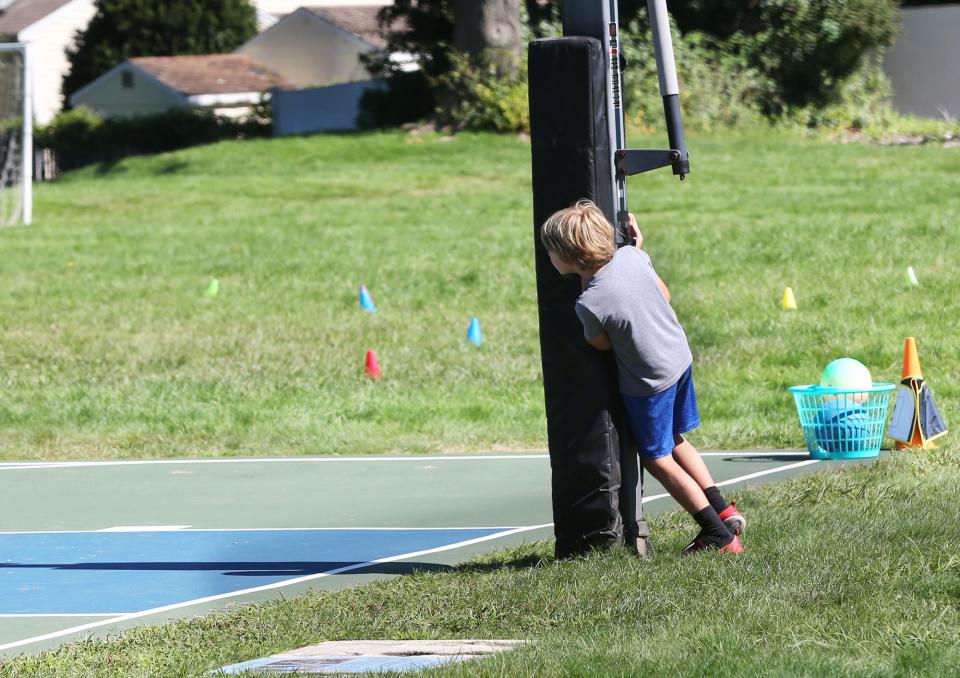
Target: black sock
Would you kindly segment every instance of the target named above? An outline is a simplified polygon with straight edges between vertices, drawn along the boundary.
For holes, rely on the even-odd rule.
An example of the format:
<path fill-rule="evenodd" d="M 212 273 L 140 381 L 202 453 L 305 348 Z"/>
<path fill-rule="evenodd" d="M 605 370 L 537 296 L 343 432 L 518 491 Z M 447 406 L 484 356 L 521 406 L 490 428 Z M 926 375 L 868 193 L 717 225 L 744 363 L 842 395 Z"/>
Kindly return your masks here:
<path fill-rule="evenodd" d="M 712 543 L 718 546 L 724 546 L 728 544 L 732 541 L 734 536 L 728 529 L 720 519 L 717 511 L 712 506 L 708 506 L 692 516 L 701 528 L 701 534 L 705 537 Z"/>
<path fill-rule="evenodd" d="M 712 486 L 705 489 L 704 493 L 712 508 L 718 513 L 722 512 L 728 505 L 722 496 L 719 490 L 716 486 Z"/>

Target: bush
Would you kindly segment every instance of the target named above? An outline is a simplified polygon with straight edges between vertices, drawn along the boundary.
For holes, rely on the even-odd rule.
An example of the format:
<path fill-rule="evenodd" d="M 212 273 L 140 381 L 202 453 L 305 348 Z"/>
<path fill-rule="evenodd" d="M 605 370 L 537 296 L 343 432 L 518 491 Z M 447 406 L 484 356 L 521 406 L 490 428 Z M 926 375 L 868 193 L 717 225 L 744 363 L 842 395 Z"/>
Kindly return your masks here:
<path fill-rule="evenodd" d="M 670 8 L 681 33 L 704 32 L 738 51 L 745 61 L 768 81 L 770 88 L 757 99 L 767 114 L 774 118 L 793 108 L 811 105 L 820 107 L 839 101 L 843 82 L 863 65 L 864 56 L 892 44 L 899 30 L 899 2 L 895 0 L 711 0 L 688 0 L 676 3 Z"/>
<path fill-rule="evenodd" d="M 685 125 L 693 130 L 770 121 L 794 125 L 861 128 L 889 117 L 889 85 L 877 60 L 897 34 L 899 18 L 897 0 L 679 0 L 670 4 L 675 23 L 674 40 Z M 387 18 L 403 18 L 402 29 L 392 34 L 392 49 L 413 53 L 422 69 L 419 73 L 403 73 L 384 59 L 382 72 L 388 90 L 370 97 L 365 121 L 369 126 L 390 125 L 430 116 L 451 127 L 511 131 L 527 128 L 525 64 L 517 75 L 488 60 L 473 64 L 449 50 L 452 27 L 452 0 L 397 0 Z M 628 125 L 645 130 L 663 127 L 663 114 L 645 0 L 623 0 L 619 2 L 623 50 L 629 64 L 623 78 Z M 561 34 L 558 4 L 526 0 L 521 19 L 528 39 Z"/>
<path fill-rule="evenodd" d="M 35 130 L 35 142 L 38 147 L 51 149 L 56 153 L 58 167 L 63 171 L 98 162 L 112 162 L 127 156 L 162 152 L 222 140 L 270 135 L 271 123 L 262 119 L 262 110 L 257 110 L 247 119 L 235 119 L 215 115 L 209 111 L 181 108 L 174 108 L 162 113 L 126 118 L 102 118 L 88 109 L 80 107 L 60 114 L 48 124 Z"/>
<path fill-rule="evenodd" d="M 776 84 L 776 90 L 761 102 L 768 113 L 777 114 L 790 107 L 809 105 L 822 106 L 839 100 L 844 80 L 862 66 L 864 57 L 874 50 L 885 48 L 893 43 L 899 31 L 899 8 L 894 0 L 766 0 L 761 5 L 761 20 L 764 27 L 750 45 L 750 61 Z"/>
<path fill-rule="evenodd" d="M 746 61 L 739 49 L 729 41 L 722 41 L 698 31 L 680 37 L 674 29 L 674 39 L 681 103 L 685 127 L 694 131 L 761 122 L 762 118 L 757 100 L 759 93 L 769 89 L 770 82 Z M 664 114 L 650 29 L 644 16 L 632 20 L 623 30 L 622 45 L 627 62 L 623 83 L 628 127 L 648 132 L 664 128 Z"/>
<path fill-rule="evenodd" d="M 528 90 L 526 76 L 526 62 L 510 54 L 489 53 L 479 59 L 471 59 L 467 54 L 451 53 L 449 57 L 451 64 L 450 70 L 435 80 L 435 86 L 440 92 L 440 103 L 435 112 L 439 123 L 456 129 L 487 130 L 501 132 L 529 132 Z"/>
<path fill-rule="evenodd" d="M 435 107 L 434 92 L 425 73 L 421 71 L 406 72 L 398 69 L 387 76 L 380 76 L 385 87 L 368 89 L 361 95 L 357 125 L 362 128 L 393 127 L 412 121 L 429 117 L 433 114 Z"/>

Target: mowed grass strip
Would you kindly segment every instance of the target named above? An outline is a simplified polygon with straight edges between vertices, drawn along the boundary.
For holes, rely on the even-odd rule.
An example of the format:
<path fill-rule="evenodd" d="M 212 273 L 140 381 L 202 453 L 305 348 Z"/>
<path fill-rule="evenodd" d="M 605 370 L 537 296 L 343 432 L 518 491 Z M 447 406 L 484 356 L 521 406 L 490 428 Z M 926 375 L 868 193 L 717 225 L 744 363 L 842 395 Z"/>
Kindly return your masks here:
<path fill-rule="evenodd" d="M 9 676 L 196 676 L 221 666 L 327 640 L 358 639 L 524 638 L 535 643 L 510 654 L 435 671 L 444 675 L 954 675 L 960 662 L 960 546 L 955 528 L 960 518 L 955 489 L 960 485 L 960 452 L 955 444 L 941 450 L 902 452 L 873 464 L 802 477 L 738 494 L 749 521 L 744 557 L 710 554 L 682 558 L 677 553 L 693 533 L 691 519 L 677 512 L 651 521 L 658 555 L 645 563 L 620 550 L 563 562 L 553 561 L 549 541 L 493 554 L 448 572 L 418 573 L 339 592 L 314 592 L 294 599 L 236 607 L 201 618 L 136 629 L 104 639 L 77 642 L 43 654 L 3 661 L 0 673 Z"/>
<path fill-rule="evenodd" d="M 529 145 L 512 137 L 463 134 L 455 138 L 388 133 L 230 142 L 83 170 L 36 188 L 36 224 L 0 230 L 0 459 L 63 459 L 543 449 L 545 436 L 533 259 Z M 798 446 L 802 443 L 787 385 L 815 382 L 823 365 L 838 356 L 853 355 L 872 368 L 876 381 L 898 380 L 903 336 L 917 336 L 924 369 L 948 418 L 958 403 L 958 315 L 948 310 L 959 283 L 956 229 L 960 208 L 960 149 L 837 145 L 766 131 L 691 137 L 694 173 L 682 184 L 665 171 L 630 179 L 630 197 L 650 251 L 691 340 L 704 423 L 695 441 L 704 447 Z M 362 377 L 365 350 L 376 349 L 386 378 L 375 384 Z M 478 316 L 487 341 L 478 349 L 465 341 L 469 318 Z M 359 285 L 367 284 L 380 313 L 361 312 L 357 297 Z M 795 289 L 800 311 L 786 314 L 778 306 L 787 285 Z M 202 294 L 214 276 L 221 292 L 212 300 Z M 906 266 L 916 269 L 921 287 L 906 285 Z M 662 145 L 663 139 L 637 139 L 636 146 Z"/>

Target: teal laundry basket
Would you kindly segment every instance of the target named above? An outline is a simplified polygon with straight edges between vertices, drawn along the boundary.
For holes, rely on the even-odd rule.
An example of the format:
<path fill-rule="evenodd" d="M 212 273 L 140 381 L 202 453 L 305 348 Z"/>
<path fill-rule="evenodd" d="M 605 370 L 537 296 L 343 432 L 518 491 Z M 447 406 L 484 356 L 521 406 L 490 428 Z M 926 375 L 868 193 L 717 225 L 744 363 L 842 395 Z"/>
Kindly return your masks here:
<path fill-rule="evenodd" d="M 874 383 L 870 389 L 853 390 L 815 385 L 796 386 L 788 388 L 794 398 L 806 444 L 812 459 L 850 459 L 876 457 L 879 453 L 885 430 L 890 397 L 896 386 L 888 383 Z"/>

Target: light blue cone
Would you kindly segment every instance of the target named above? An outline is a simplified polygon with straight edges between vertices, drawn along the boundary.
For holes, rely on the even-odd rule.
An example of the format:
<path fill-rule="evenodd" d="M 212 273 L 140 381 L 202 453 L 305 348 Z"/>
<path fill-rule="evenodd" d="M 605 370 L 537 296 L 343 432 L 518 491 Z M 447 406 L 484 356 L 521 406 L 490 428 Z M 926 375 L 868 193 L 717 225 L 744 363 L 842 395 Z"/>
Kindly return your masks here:
<path fill-rule="evenodd" d="M 372 313 L 376 313 L 377 311 L 371 296 L 366 286 L 361 284 L 359 297 L 361 308 L 366 311 Z"/>
<path fill-rule="evenodd" d="M 471 343 L 479 347 L 483 342 L 483 335 L 477 317 L 472 317 L 469 326 L 466 338 Z"/>

